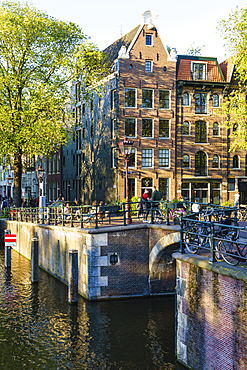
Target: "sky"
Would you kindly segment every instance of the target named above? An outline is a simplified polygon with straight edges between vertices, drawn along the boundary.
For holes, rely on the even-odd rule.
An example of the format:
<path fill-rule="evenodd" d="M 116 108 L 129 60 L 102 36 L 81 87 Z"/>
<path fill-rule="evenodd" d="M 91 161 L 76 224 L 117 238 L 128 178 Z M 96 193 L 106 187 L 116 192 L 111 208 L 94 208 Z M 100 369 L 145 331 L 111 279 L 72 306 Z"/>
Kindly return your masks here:
<path fill-rule="evenodd" d="M 102 50 L 118 39 L 121 34 L 121 29 L 123 35 L 127 33 L 140 24 L 140 15 L 149 9 L 158 15 L 157 22 L 158 31 L 164 45 L 168 45 L 172 48 L 176 48 L 178 54 L 185 54 L 193 43 L 197 46 L 201 47 L 205 45 L 202 49 L 201 55 L 211 57 L 217 57 L 220 63 L 230 56 L 229 52 L 224 48 L 224 41 L 217 29 L 217 24 L 223 19 L 228 19 L 229 15 L 232 11 L 246 7 L 247 0 L 209 0 L 205 1 L 191 0 L 123 0 L 119 1 L 107 0 L 33 0 L 30 2 L 37 8 L 58 19 L 73 22 L 79 25 L 85 34 Z"/>

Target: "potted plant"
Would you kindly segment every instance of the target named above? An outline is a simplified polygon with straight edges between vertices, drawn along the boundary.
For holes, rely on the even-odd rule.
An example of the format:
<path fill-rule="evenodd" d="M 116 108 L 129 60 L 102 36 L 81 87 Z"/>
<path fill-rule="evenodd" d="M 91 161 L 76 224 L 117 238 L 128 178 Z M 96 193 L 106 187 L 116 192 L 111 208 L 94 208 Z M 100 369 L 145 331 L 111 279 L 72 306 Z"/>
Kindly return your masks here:
<path fill-rule="evenodd" d="M 170 211 L 170 215 L 169 216 L 170 220 L 174 222 L 174 224 L 179 224 L 180 222 L 180 218 L 181 216 L 185 216 L 186 215 L 186 211 L 182 208 L 177 208 L 179 209 L 173 209 Z"/>
<path fill-rule="evenodd" d="M 167 207 L 171 209 L 184 208 L 184 204 L 183 202 L 184 200 L 182 194 L 181 196 L 173 198 L 168 204 L 167 202 Z"/>

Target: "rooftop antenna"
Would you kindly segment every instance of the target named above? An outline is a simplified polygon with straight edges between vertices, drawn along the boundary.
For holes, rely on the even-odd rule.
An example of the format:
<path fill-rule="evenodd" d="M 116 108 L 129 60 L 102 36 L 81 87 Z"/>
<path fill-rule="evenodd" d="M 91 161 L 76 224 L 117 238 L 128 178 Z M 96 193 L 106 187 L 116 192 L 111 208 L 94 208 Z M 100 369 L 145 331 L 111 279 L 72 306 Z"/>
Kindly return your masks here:
<path fill-rule="evenodd" d="M 122 38 L 122 33 L 123 25 L 121 23 L 119 27 L 120 29 L 120 35 Z"/>

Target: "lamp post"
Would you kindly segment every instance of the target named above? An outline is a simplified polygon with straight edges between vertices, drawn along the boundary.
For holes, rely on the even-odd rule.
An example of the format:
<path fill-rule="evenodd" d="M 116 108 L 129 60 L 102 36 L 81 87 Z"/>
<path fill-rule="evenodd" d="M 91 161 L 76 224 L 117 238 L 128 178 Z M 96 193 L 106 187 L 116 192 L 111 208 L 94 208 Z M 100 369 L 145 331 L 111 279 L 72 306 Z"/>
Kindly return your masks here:
<path fill-rule="evenodd" d="M 7 192 L 8 198 L 11 198 L 11 188 L 13 180 L 13 179 L 10 175 L 5 179 L 7 180 L 8 190 Z"/>
<path fill-rule="evenodd" d="M 126 223 L 131 225 L 132 221 L 130 213 L 129 197 L 128 184 L 128 158 L 131 152 L 132 148 L 133 142 L 126 139 L 126 136 L 123 141 L 119 143 L 118 143 L 121 153 L 124 157 L 125 164 L 126 170 L 126 210 L 127 212 Z"/>
<path fill-rule="evenodd" d="M 44 182 L 43 184 L 44 174 L 45 170 L 40 167 L 42 166 L 39 166 L 37 170 L 36 168 L 36 171 L 39 183 L 39 207 L 45 207 L 45 203 L 44 188 Z"/>

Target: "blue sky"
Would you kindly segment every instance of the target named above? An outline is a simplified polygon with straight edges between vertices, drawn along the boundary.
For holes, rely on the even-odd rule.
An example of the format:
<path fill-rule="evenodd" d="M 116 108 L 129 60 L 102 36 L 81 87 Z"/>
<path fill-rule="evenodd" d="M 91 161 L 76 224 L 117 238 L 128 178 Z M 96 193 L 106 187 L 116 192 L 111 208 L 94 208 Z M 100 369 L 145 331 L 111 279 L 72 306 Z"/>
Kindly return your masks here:
<path fill-rule="evenodd" d="M 92 41 L 97 44 L 100 49 L 103 49 L 112 43 L 120 37 L 120 25 L 122 25 L 122 31 L 124 35 L 140 23 L 140 15 L 147 10 L 151 10 L 158 14 L 158 30 L 164 44 L 177 49 L 178 54 L 184 54 L 193 42 L 198 46 L 206 45 L 202 50 L 202 55 L 206 56 L 217 57 L 220 63 L 229 56 L 223 45 L 224 42 L 216 28 L 219 21 L 223 19 L 227 19 L 231 11 L 242 8 L 246 6 L 247 1 L 223 0 L 209 0 L 205 1 L 191 0 L 155 0 L 151 1 L 143 0 L 124 0 L 120 1 L 106 0 L 72 0 L 68 1 L 62 0 L 33 0 L 32 4 L 50 15 L 62 20 L 69 21 L 79 24 L 85 34 L 91 37 Z"/>

